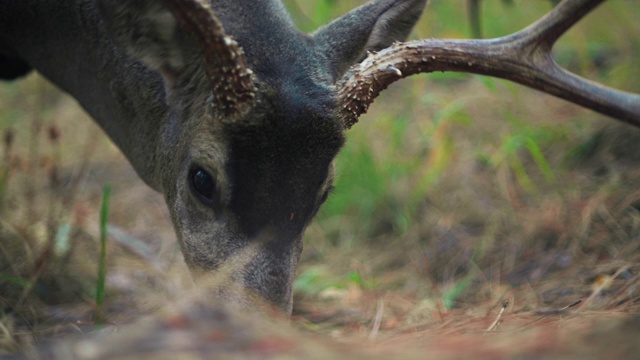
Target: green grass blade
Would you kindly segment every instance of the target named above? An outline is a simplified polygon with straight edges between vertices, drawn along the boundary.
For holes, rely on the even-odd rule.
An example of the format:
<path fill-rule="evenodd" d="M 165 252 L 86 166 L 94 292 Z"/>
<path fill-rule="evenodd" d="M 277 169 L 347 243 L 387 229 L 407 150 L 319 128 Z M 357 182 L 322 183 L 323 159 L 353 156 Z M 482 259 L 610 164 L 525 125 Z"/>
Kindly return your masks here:
<path fill-rule="evenodd" d="M 96 292 L 96 322 L 101 323 L 105 322 L 103 309 L 105 281 L 106 277 L 106 250 L 107 232 L 108 216 L 110 193 L 110 185 L 105 185 L 103 189 L 103 196 L 100 217 L 100 248 L 98 270 L 98 276 Z"/>
<path fill-rule="evenodd" d="M 530 193 L 534 193 L 537 190 L 533 182 L 527 173 L 526 169 L 524 165 L 520 159 L 517 154 L 513 153 L 509 157 L 509 165 L 518 182 L 524 190 Z"/>
<path fill-rule="evenodd" d="M 468 289 L 472 281 L 472 277 L 467 277 L 463 279 L 456 283 L 453 287 L 447 291 L 443 293 L 442 297 L 442 301 L 444 306 L 448 311 L 454 308 L 456 300 Z"/>
<path fill-rule="evenodd" d="M 29 280 L 25 279 L 21 277 L 9 275 L 0 274 L 0 281 L 14 284 L 24 288 L 27 288 L 30 284 Z"/>
<path fill-rule="evenodd" d="M 541 172 L 542 172 L 546 180 L 550 182 L 555 182 L 556 178 L 551 167 L 538 144 L 535 140 L 531 138 L 526 138 L 526 146 L 529 151 L 531 156 Z"/>

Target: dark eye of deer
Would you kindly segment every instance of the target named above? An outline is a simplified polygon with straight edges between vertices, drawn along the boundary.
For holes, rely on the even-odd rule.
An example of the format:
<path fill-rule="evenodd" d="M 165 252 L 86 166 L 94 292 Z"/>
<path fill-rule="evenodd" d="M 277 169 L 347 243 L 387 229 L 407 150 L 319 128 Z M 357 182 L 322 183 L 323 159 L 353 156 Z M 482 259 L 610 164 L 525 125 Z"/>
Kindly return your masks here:
<path fill-rule="evenodd" d="M 320 200 L 320 205 L 324 204 L 328 198 L 331 192 L 333 191 L 334 187 L 332 186 L 330 186 L 323 194 Z"/>
<path fill-rule="evenodd" d="M 202 168 L 197 167 L 191 170 L 190 177 L 191 185 L 194 191 L 204 200 L 208 202 L 212 202 L 216 196 L 216 187 L 213 179 L 211 175 Z"/>

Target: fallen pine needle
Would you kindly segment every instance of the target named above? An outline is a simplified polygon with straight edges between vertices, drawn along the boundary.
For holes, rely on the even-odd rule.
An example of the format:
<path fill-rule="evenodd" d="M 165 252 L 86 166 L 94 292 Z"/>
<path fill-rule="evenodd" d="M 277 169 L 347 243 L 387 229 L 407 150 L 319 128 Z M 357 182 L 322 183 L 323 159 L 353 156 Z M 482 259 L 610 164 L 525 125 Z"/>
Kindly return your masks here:
<path fill-rule="evenodd" d="M 488 332 L 493 331 L 496 329 L 499 322 L 505 310 L 508 306 L 508 301 L 506 301 L 502 303 L 502 307 L 499 312 L 492 324 L 485 330 Z"/>

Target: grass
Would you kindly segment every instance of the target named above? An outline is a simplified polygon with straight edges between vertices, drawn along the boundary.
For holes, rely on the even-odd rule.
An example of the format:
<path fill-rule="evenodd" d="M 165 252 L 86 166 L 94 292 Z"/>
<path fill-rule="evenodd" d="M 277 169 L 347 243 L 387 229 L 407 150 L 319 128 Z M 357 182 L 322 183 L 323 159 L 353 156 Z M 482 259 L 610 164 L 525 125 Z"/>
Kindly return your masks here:
<path fill-rule="evenodd" d="M 111 189 L 108 185 L 104 185 L 103 192 L 102 203 L 100 213 L 100 246 L 96 292 L 96 318 L 98 323 L 104 323 L 105 321 L 103 305 L 104 306 L 105 281 L 107 272 L 107 267 L 106 263 L 107 253 L 106 249 L 108 233 L 108 220 L 109 202 Z"/>
<path fill-rule="evenodd" d="M 0 349 L 10 351 L 75 332 L 94 332 L 96 310 L 115 325 L 137 321 L 141 314 L 173 312 L 152 322 L 122 327 L 117 349 L 140 349 L 127 341 L 143 344 L 180 331 L 213 346 L 217 339 L 246 335 L 242 348 L 262 354 L 294 353 L 320 357 L 337 352 L 402 352 L 408 357 L 460 358 L 473 349 L 477 355 L 578 354 L 608 354 L 605 345 L 633 346 L 614 340 L 637 334 L 640 228 L 640 132 L 591 112 L 510 83 L 484 77 L 444 73 L 413 77 L 389 88 L 348 134 L 348 143 L 336 162 L 338 177 L 335 190 L 305 235 L 305 249 L 295 286 L 294 330 L 278 330 L 266 336 L 252 325 L 229 323 L 208 304 L 182 309 L 172 304 L 189 297 L 189 285 L 172 276 L 184 267 L 161 196 L 146 189 L 123 158 L 76 105 L 37 76 L 0 86 L 0 130 L 4 135 L 0 171 Z M 637 21 L 640 9 L 625 2 L 608 2 L 564 37 L 555 50 L 556 59 L 564 66 L 594 80 L 628 91 L 640 92 L 639 40 L 629 34 L 640 34 Z M 549 9 L 549 2 L 516 2 L 514 7 L 504 7 L 500 1 L 484 1 L 483 34 L 490 38 L 520 29 Z M 412 37 L 466 37 L 470 32 L 466 16 L 459 15 L 466 2 L 434 0 Z M 286 1 L 300 27 L 309 31 L 355 6 L 359 1 Z M 125 230 L 111 237 L 108 251 L 101 250 L 106 226 Z M 310 333 L 324 345 L 311 345 L 302 338 L 297 346 L 286 339 L 300 339 L 300 331 Z M 359 350 L 324 344 L 327 336 L 355 345 Z M 109 200 L 109 217 L 100 217 L 100 198 L 104 207 Z M 228 324 L 216 333 L 206 332 L 213 324 Z M 103 192 L 104 183 L 114 184 L 109 196 Z M 108 272 L 97 265 L 105 260 L 109 265 Z M 494 325 L 505 301 L 508 305 Z M 582 303 L 564 310 L 580 299 Z"/>

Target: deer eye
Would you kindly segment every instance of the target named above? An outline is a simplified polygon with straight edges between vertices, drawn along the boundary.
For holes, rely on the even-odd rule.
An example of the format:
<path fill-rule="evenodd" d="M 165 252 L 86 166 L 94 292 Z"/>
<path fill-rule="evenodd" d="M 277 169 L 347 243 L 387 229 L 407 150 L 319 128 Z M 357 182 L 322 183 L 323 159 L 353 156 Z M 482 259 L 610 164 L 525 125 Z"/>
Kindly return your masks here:
<path fill-rule="evenodd" d="M 212 176 L 208 172 L 203 169 L 199 167 L 195 167 L 195 168 L 191 170 L 189 176 L 192 189 L 198 196 L 202 200 L 207 203 L 211 203 L 215 201 L 217 196 L 217 192 L 216 185 Z"/>
<path fill-rule="evenodd" d="M 324 204 L 333 190 L 334 190 L 334 186 L 330 186 L 323 194 L 320 200 L 320 205 Z"/>

